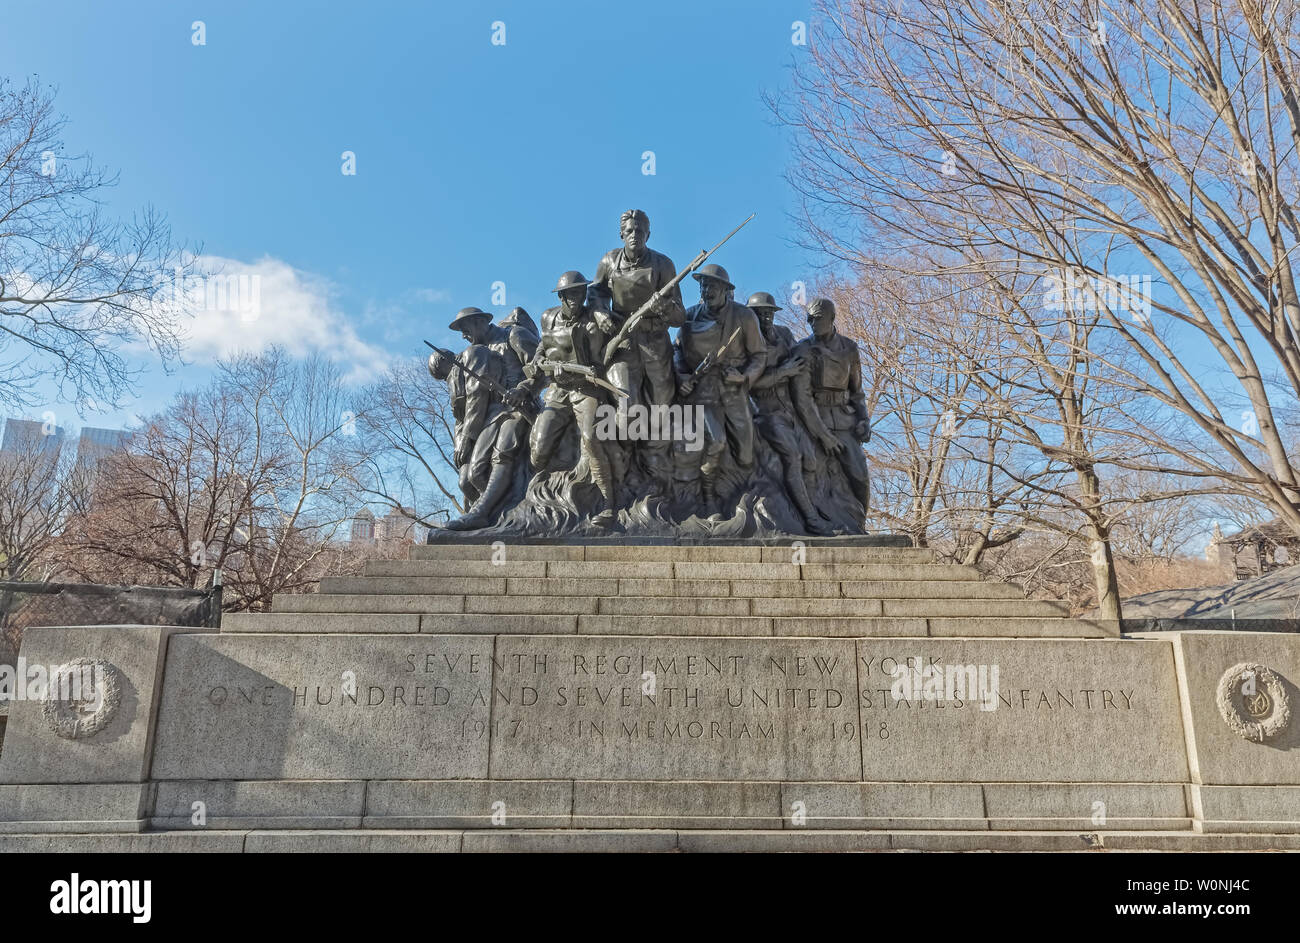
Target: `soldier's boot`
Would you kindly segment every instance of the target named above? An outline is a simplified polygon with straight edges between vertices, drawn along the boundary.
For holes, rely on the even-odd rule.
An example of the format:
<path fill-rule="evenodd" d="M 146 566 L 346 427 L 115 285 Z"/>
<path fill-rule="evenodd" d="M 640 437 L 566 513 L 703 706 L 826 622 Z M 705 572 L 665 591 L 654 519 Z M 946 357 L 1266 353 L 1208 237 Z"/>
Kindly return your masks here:
<path fill-rule="evenodd" d="M 475 530 L 489 526 L 494 520 L 493 512 L 506 495 L 510 487 L 513 465 L 506 463 L 493 465 L 490 476 L 482 494 L 465 515 L 456 520 L 450 521 L 445 525 L 448 530 Z"/>

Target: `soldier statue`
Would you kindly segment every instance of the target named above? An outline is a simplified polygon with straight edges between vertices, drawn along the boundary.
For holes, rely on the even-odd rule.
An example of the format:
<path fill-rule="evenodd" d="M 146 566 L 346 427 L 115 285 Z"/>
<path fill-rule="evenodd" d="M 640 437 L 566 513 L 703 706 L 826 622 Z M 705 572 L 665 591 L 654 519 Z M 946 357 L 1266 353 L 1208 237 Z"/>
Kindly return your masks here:
<path fill-rule="evenodd" d="M 539 338 L 539 330 L 528 313 L 522 306 L 513 308 L 507 316 L 499 322 L 499 326 L 507 330 L 509 344 L 520 364 L 525 364 L 533 357 Z"/>
<path fill-rule="evenodd" d="M 825 450 L 838 459 L 857 499 L 861 501 L 863 522 L 869 499 L 868 470 L 862 444 L 870 440 L 870 423 L 863 392 L 859 350 L 856 343 L 840 334 L 835 329 L 836 310 L 832 300 L 817 297 L 808 305 L 808 321 L 813 333 L 796 346 L 795 354 L 808 362 L 808 384 L 794 383 L 792 387 L 795 404 L 806 426 Z"/>
<path fill-rule="evenodd" d="M 815 461 L 808 436 L 801 426 L 795 413 L 791 391 L 791 383 L 808 384 L 808 364 L 803 353 L 795 353 L 796 344 L 791 330 L 775 323 L 775 314 L 782 309 L 769 292 L 755 292 L 745 304 L 758 318 L 766 347 L 763 373 L 751 384 L 750 393 L 755 409 L 755 422 L 763 437 L 777 454 L 781 463 L 786 493 L 803 518 L 808 532 L 815 535 L 829 535 L 833 530 L 831 523 L 816 508 L 810 499 L 804 478 L 805 462 L 811 467 Z"/>
<path fill-rule="evenodd" d="M 764 371 L 766 347 L 757 317 L 748 308 L 733 301 L 734 286 L 724 268 L 710 262 L 693 274 L 700 286 L 701 302 L 688 310 L 678 336 L 675 359 L 679 393 L 685 404 L 703 406 L 704 452 L 700 468 L 701 494 L 707 510 L 716 506 L 718 478 L 722 456 L 729 443 L 737 465 L 747 470 L 754 462 L 754 430 L 749 394 L 750 386 Z"/>
<path fill-rule="evenodd" d="M 469 345 L 458 357 L 437 348 L 429 359 L 429 372 L 436 378 L 448 382 L 451 405 L 455 421 L 453 458 L 468 511 L 460 518 L 445 525 L 450 530 L 476 530 L 494 523 L 512 489 L 528 434 L 529 415 L 526 402 L 506 403 L 505 396 L 522 378 L 522 363 L 511 341 L 511 328 L 492 324 L 492 315 L 476 307 L 462 309 L 448 327 L 462 334 Z"/>
<path fill-rule="evenodd" d="M 533 468 L 540 473 L 548 470 L 556 448 L 569 428 L 577 426 L 581 455 L 604 504 L 593 516 L 597 526 L 609 526 L 615 519 L 616 489 L 614 467 L 607 452 L 615 443 L 599 440 L 596 433 L 598 407 L 608 402 L 611 392 L 622 392 L 603 376 L 602 352 L 614 329 L 609 314 L 586 305 L 589 282 L 579 271 L 567 271 L 560 278 L 554 290 L 561 304 L 546 310 L 541 317 L 542 335 L 531 360 L 524 368 L 524 378 L 507 398 L 511 403 L 522 404 L 548 385 L 541 411 L 533 427 L 530 446 Z"/>
<path fill-rule="evenodd" d="M 668 257 L 649 248 L 650 221 L 642 210 L 627 210 L 619 221 L 623 245 L 603 255 L 592 281 L 573 269 L 562 274 L 553 290 L 558 302 L 535 323 L 521 307 L 496 324 L 481 308 L 463 308 L 449 326 L 468 342 L 461 354 L 435 347 L 428 370 L 448 385 L 455 422 L 453 459 L 464 496 L 465 514 L 445 526 L 452 531 L 484 529 L 526 535 L 574 533 L 615 526 L 622 508 L 628 530 L 653 534 L 766 533 L 785 528 L 818 536 L 863 530 L 870 489 L 864 444 L 871 436 L 857 344 L 836 332 L 834 303 L 818 297 L 807 308 L 812 335 L 800 341 L 774 320 L 781 309 L 771 294 L 759 291 L 739 305 L 728 271 L 709 259 L 754 218 L 751 214 L 710 249 L 702 250 L 679 272 Z M 700 302 L 686 310 L 679 286 L 691 274 L 699 285 Z M 741 507 L 738 489 L 750 489 L 757 504 Z M 674 478 L 699 480 L 698 488 L 674 489 Z M 725 526 L 698 519 L 732 514 Z M 682 434 L 674 451 L 674 425 Z"/>
<path fill-rule="evenodd" d="M 669 406 L 676 392 L 669 329 L 683 324 L 684 308 L 679 288 L 674 284 L 613 352 L 604 352 L 610 380 L 628 393 L 628 405 Z M 611 312 L 615 331 L 657 292 L 673 283 L 676 271 L 670 258 L 647 247 L 650 229 L 647 213 L 634 208 L 623 213 L 619 224 L 624 246 L 607 252 L 599 263 L 589 291 L 593 304 Z M 662 439 L 644 442 L 641 454 L 646 470 L 661 488 L 666 488 L 671 477 L 670 442 Z"/>

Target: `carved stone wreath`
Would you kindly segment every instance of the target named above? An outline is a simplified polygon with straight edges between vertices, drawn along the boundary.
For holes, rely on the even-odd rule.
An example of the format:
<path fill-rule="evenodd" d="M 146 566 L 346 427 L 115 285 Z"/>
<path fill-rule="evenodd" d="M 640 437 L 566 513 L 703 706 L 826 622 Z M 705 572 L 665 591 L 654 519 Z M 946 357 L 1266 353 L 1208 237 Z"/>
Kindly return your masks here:
<path fill-rule="evenodd" d="M 1291 707 L 1288 693 L 1277 674 L 1268 668 L 1257 664 L 1239 663 L 1226 671 L 1219 681 L 1216 700 L 1221 716 L 1231 729 L 1246 740 L 1260 744 L 1274 737 L 1288 726 L 1291 718 Z M 1254 681 L 1252 694 L 1243 689 L 1249 687 L 1252 674 Z"/>
<path fill-rule="evenodd" d="M 120 673 L 116 667 L 103 659 L 83 657 L 62 664 L 52 672 L 42 708 L 44 719 L 54 733 L 61 738 L 77 740 L 92 737 L 107 727 L 117 714 L 121 700 Z M 74 677 L 79 674 L 83 680 L 78 691 L 73 691 Z M 59 698 L 60 692 L 71 692 L 81 695 L 70 699 Z"/>

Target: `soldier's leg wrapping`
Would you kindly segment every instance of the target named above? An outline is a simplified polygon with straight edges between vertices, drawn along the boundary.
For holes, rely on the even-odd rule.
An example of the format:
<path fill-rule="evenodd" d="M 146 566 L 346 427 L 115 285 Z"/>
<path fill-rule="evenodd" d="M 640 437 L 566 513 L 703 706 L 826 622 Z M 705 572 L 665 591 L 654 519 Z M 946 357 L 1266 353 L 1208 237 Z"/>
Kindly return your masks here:
<path fill-rule="evenodd" d="M 731 386 L 723 389 L 722 400 L 728 438 L 737 462 L 743 468 L 749 468 L 754 462 L 754 430 L 751 404 L 746 387 Z"/>
<path fill-rule="evenodd" d="M 581 447 L 588 463 L 592 479 L 605 501 L 605 510 L 613 510 L 615 503 L 615 494 L 611 464 L 605 452 L 605 445 L 596 436 L 596 414 L 599 403 L 595 397 L 573 394 L 572 409 L 578 425 Z"/>
<path fill-rule="evenodd" d="M 486 487 L 471 509 L 469 516 L 483 521 L 478 526 L 486 526 L 496 515 L 511 486 L 512 466 L 506 465 L 495 465 L 492 469 Z"/>
<path fill-rule="evenodd" d="M 570 413 L 567 403 L 555 395 L 558 391 L 552 389 L 547 391 L 544 407 L 534 422 L 530 436 L 530 452 L 531 462 L 536 472 L 550 472 L 550 463 L 555 450 L 562 438 Z"/>
<path fill-rule="evenodd" d="M 472 470 L 471 463 L 467 461 L 458 471 L 458 479 L 462 495 L 462 507 L 467 508 L 471 506 L 480 494 L 480 489 L 476 487 L 472 479 Z"/>
<path fill-rule="evenodd" d="M 763 432 L 782 462 L 784 481 L 787 493 L 807 523 L 811 524 L 822 519 L 820 513 L 816 511 L 808 494 L 803 473 L 803 448 L 791 418 L 782 414 L 774 414 L 765 418 Z"/>
<path fill-rule="evenodd" d="M 676 379 L 673 369 L 673 357 L 671 341 L 667 329 L 638 335 L 639 355 L 643 377 L 642 394 L 644 402 L 652 407 L 668 407 L 676 397 Z M 667 487 L 672 476 L 671 433 L 667 423 L 661 422 L 659 438 L 647 440 L 642 447 L 643 460 L 647 470 L 662 486 Z"/>
<path fill-rule="evenodd" d="M 606 377 L 609 381 L 629 394 L 624 404 L 625 410 L 643 404 L 643 376 L 639 351 L 637 351 L 635 338 L 628 340 L 633 349 L 621 351 L 607 370 Z M 640 442 L 622 442 L 618 445 L 610 444 L 611 449 L 619 449 L 621 453 L 618 458 L 614 473 L 620 476 L 626 473 L 628 462 L 633 452 L 642 453 L 645 443 Z"/>
<path fill-rule="evenodd" d="M 492 518 L 510 489 L 514 466 L 513 458 L 502 456 L 502 437 L 514 431 L 506 428 L 511 419 L 499 421 L 484 431 L 476 445 L 472 462 L 476 467 L 476 480 L 483 480 L 481 492 L 471 508 L 471 513 L 477 517 Z"/>
<path fill-rule="evenodd" d="M 844 447 L 839 456 L 842 466 L 854 489 L 856 495 L 862 504 L 864 515 L 868 505 L 869 495 L 868 474 L 865 454 L 861 444 L 851 430 L 838 430 L 835 434 Z"/>
<path fill-rule="evenodd" d="M 499 420 L 490 453 L 490 472 L 481 495 L 474 505 L 474 512 L 493 516 L 507 496 L 514 482 L 514 477 L 527 427 L 526 421 L 516 416 Z"/>
<path fill-rule="evenodd" d="M 721 459 L 726 447 L 726 423 L 724 409 L 720 402 L 699 403 L 703 408 L 704 432 L 704 457 L 700 467 L 702 492 L 706 502 L 712 502 L 716 497 L 716 483 L 720 470 Z"/>
<path fill-rule="evenodd" d="M 485 527 L 493 522 L 497 508 L 509 490 L 512 467 L 495 464 L 493 460 L 496 441 L 501 431 L 500 422 L 490 425 L 482 432 L 475 444 L 470 460 L 467 464 L 469 475 L 479 492 L 462 517 L 447 524 L 447 528 L 453 530 L 470 530 Z"/>
<path fill-rule="evenodd" d="M 480 494 L 485 490 L 492 468 L 492 460 L 497 434 L 499 430 L 496 425 L 490 425 L 481 432 L 476 440 L 467 464 L 470 480 L 476 492 Z"/>

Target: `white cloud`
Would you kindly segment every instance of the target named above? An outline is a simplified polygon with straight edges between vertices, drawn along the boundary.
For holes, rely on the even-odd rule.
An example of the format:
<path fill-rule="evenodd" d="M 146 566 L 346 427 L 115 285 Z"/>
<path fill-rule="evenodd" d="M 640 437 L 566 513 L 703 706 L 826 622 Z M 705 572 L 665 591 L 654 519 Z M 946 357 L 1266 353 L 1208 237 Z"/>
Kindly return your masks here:
<path fill-rule="evenodd" d="M 382 337 L 385 343 L 398 346 L 409 342 L 412 325 L 423 321 L 423 315 L 430 305 L 446 306 L 452 298 L 449 292 L 431 288 L 416 288 L 406 290 L 395 296 L 382 299 L 371 299 L 366 302 L 359 319 L 360 323 Z M 412 315 L 412 309 L 421 312 L 417 317 Z"/>
<path fill-rule="evenodd" d="M 333 290 L 328 280 L 301 271 L 278 259 L 266 257 L 252 264 L 208 255 L 200 260 L 205 276 L 185 280 L 182 290 L 187 311 L 185 357 L 193 361 L 208 362 L 239 352 L 259 353 L 274 344 L 297 356 L 320 352 L 344 367 L 349 382 L 363 382 L 381 374 L 393 359 L 391 354 L 361 338 L 332 299 Z M 171 284 L 161 287 L 157 302 L 181 296 Z"/>

